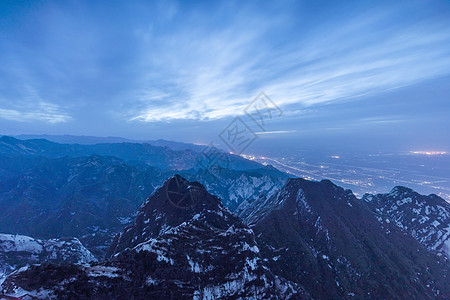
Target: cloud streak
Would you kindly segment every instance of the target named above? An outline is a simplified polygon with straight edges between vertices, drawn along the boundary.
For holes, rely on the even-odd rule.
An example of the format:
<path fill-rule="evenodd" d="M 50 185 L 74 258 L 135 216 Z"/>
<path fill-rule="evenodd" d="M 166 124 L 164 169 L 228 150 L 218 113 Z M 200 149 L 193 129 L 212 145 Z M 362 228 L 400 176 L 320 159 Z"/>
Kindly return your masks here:
<path fill-rule="evenodd" d="M 69 121 L 72 119 L 68 112 L 62 110 L 60 106 L 54 103 L 47 101 L 40 97 L 34 88 L 26 85 L 22 89 L 18 98 L 13 101 L 5 99 L 0 99 L 0 118 L 11 121 L 22 122 L 30 122 L 37 121 L 52 124 L 64 123 Z"/>
<path fill-rule="evenodd" d="M 177 119 L 211 120 L 242 114 L 245 107 L 259 91 L 266 91 L 281 107 L 294 106 L 293 113 L 303 108 L 329 102 L 356 100 L 361 97 L 378 93 L 450 74 L 450 35 L 441 22 L 430 19 L 394 26 L 384 24 L 398 13 L 393 7 L 392 11 L 367 13 L 363 17 L 356 12 L 337 27 L 332 21 L 318 27 L 311 38 L 306 40 L 290 32 L 289 40 L 278 46 L 279 38 L 270 34 L 274 31 L 286 32 L 285 24 L 272 15 L 273 26 L 245 26 L 249 24 L 267 24 L 260 15 L 237 16 L 226 30 L 218 30 L 206 33 L 195 28 L 188 31 L 175 32 L 162 40 L 162 47 L 155 53 L 169 51 L 158 57 L 158 63 L 149 62 L 150 78 L 143 81 L 142 91 L 149 82 L 158 82 L 162 91 L 161 95 L 138 100 L 144 109 L 137 111 L 130 110 L 130 119 L 148 122 Z M 303 35 L 312 35 L 306 29 Z M 288 19 L 292 16 L 282 16 Z"/>
<path fill-rule="evenodd" d="M 72 118 L 67 114 L 60 111 L 58 107 L 53 104 L 44 102 L 39 102 L 36 110 L 21 111 L 14 109 L 8 109 L 0 108 L 0 118 L 7 120 L 21 122 L 26 122 L 39 121 L 49 123 L 51 124 L 64 123 L 70 120 Z"/>

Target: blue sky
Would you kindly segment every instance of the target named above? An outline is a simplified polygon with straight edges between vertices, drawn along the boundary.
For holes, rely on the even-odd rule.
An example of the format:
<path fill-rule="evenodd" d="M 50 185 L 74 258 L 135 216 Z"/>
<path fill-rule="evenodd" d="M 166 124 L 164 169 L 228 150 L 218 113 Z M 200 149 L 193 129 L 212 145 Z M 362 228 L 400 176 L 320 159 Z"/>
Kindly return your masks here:
<path fill-rule="evenodd" d="M 450 151 L 450 2 L 444 1 L 191 1 L 182 2 L 154 1 L 0 1 L 0 134 L 34 133 L 112 136 L 145 139 L 161 138 L 201 143 L 217 139 L 217 135 L 237 116 L 245 117 L 243 110 L 263 90 L 283 111 L 282 116 L 269 122 L 266 134 L 259 134 L 259 148 L 273 145 L 356 148 L 374 148 L 381 150 L 433 149 Z"/>

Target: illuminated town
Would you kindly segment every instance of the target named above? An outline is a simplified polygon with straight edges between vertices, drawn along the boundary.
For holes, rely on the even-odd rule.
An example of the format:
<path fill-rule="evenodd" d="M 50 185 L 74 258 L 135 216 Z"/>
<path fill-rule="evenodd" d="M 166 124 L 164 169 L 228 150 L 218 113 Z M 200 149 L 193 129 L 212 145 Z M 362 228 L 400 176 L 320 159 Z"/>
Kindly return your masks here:
<path fill-rule="evenodd" d="M 409 153 L 413 154 L 428 155 L 445 155 L 448 153 L 444 151 L 412 151 Z"/>
<path fill-rule="evenodd" d="M 242 157 L 259 162 L 265 165 L 271 165 L 290 174 L 312 180 L 328 179 L 343 187 L 351 189 L 359 198 L 366 193 L 387 193 L 396 185 L 406 186 L 424 194 L 436 194 L 450 202 L 450 180 L 448 176 L 450 169 L 450 155 L 443 151 L 412 151 L 408 153 L 387 154 L 335 153 L 330 154 L 326 153 L 318 154 L 306 151 L 300 151 L 296 153 L 290 153 L 281 157 L 269 155 L 241 154 Z"/>

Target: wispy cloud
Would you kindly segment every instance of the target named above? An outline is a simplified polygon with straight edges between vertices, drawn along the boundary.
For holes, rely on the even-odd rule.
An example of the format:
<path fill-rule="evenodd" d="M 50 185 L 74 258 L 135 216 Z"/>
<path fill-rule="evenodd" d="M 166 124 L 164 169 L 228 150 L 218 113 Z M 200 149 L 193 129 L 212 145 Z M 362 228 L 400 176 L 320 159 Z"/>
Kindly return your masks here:
<path fill-rule="evenodd" d="M 404 122 L 404 120 L 399 118 L 379 117 L 374 117 L 372 118 L 365 118 L 357 120 L 358 125 L 378 125 L 394 123 L 399 123 Z"/>
<path fill-rule="evenodd" d="M 294 133 L 297 131 L 295 130 L 281 130 L 277 131 L 269 131 L 255 132 L 255 134 L 260 135 L 264 135 L 281 134 Z"/>
<path fill-rule="evenodd" d="M 17 110 L 13 109 L 6 109 L 0 108 L 0 118 L 8 120 L 21 122 L 40 121 L 46 122 L 52 124 L 60 123 L 69 121 L 72 118 L 68 115 L 59 111 L 58 107 L 50 103 L 40 102 L 42 103 L 38 103 L 38 110 L 22 111 Z"/>
<path fill-rule="evenodd" d="M 159 41 L 163 45 L 155 64 L 154 57 L 149 62 L 147 79 L 142 82 L 142 91 L 146 90 L 146 85 L 156 81 L 161 87 L 162 94 L 140 99 L 139 111 L 131 110 L 129 119 L 150 122 L 175 119 L 195 119 L 202 120 L 215 119 L 242 114 L 245 107 L 259 91 L 265 91 L 281 106 L 296 105 L 297 109 L 287 111 L 292 115 L 301 108 L 321 103 L 354 100 L 366 95 L 374 94 L 416 83 L 429 79 L 450 74 L 450 34 L 439 20 L 428 20 L 396 26 L 386 25 L 399 11 L 389 11 L 350 15 L 348 19 L 338 26 L 331 21 L 316 28 L 313 35 L 305 39 L 301 35 L 312 35 L 308 30 L 300 31 L 299 37 L 293 32 L 286 33 L 285 23 L 272 16 L 272 27 L 262 20 L 265 16 L 248 14 L 236 16 L 225 30 L 211 30 L 206 32 L 195 27 L 185 31 L 175 32 Z M 288 40 L 278 47 L 279 38 L 271 34 L 275 29 L 288 35 Z"/>
<path fill-rule="evenodd" d="M 4 99 L 0 99 L 0 110 L 0 118 L 7 120 L 21 122 L 26 122 L 39 121 L 52 124 L 63 123 L 71 120 L 71 116 L 66 112 L 63 111 L 59 105 L 43 100 L 37 93 L 35 89 L 29 86 L 24 86 L 21 97 L 20 97 L 14 101 L 8 101 Z"/>

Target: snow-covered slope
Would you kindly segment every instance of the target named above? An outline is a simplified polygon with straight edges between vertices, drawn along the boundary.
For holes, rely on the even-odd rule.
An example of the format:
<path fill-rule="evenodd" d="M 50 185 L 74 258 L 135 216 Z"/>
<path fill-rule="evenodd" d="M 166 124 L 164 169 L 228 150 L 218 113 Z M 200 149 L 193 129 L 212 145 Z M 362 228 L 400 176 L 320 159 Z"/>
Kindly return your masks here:
<path fill-rule="evenodd" d="M 33 264 L 39 264 L 44 262 L 67 263 L 87 263 L 93 261 L 97 259 L 83 246 L 79 240 L 75 238 L 69 239 L 50 239 L 46 240 L 36 239 L 27 236 L 7 234 L 0 234 L 0 282 L 10 273 L 20 268 Z"/>
<path fill-rule="evenodd" d="M 417 240 L 427 248 L 432 251 L 438 251 L 450 258 L 450 204 L 443 199 L 433 194 L 427 196 L 421 195 L 406 187 L 396 186 L 390 193 L 373 195 L 369 194 L 364 195 L 363 199 L 372 207 L 381 223 L 393 223 L 399 227 L 407 231 Z"/>
<path fill-rule="evenodd" d="M 241 210 L 254 200 L 259 198 L 260 196 L 269 197 L 277 191 L 283 186 L 286 179 L 290 176 L 277 170 L 272 167 L 266 167 L 250 171 L 238 171 L 217 167 L 206 170 L 200 170 L 190 177 L 191 181 L 197 181 L 203 184 L 209 192 L 219 197 L 225 206 L 232 211 Z"/>

